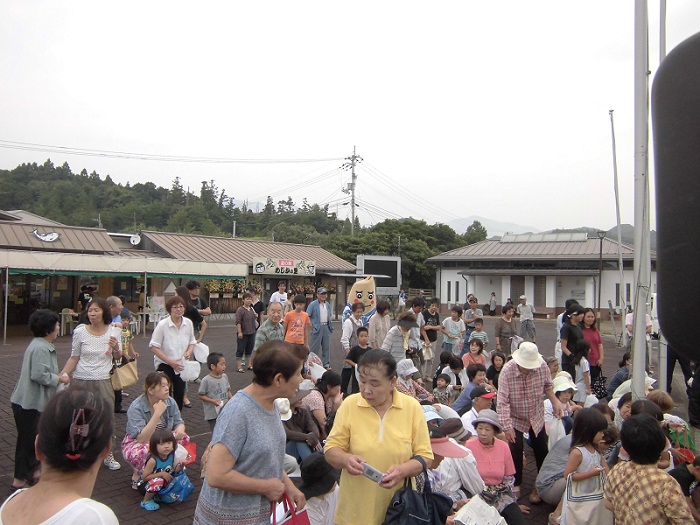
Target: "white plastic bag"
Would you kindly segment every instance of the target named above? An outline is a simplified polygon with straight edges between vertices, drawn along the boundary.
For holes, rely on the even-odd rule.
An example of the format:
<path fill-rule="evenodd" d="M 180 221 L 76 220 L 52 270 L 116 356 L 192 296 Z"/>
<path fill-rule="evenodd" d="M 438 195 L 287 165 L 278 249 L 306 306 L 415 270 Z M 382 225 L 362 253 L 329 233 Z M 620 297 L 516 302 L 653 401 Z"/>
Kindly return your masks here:
<path fill-rule="evenodd" d="M 559 418 L 554 418 L 551 423 L 548 432 L 548 446 L 550 451 L 553 448 L 554 444 L 562 438 L 566 436 L 566 433 L 563 422 Z"/>
<path fill-rule="evenodd" d="M 588 394 L 590 395 L 587 395 L 585 400 L 584 403 L 584 408 L 589 408 L 598 403 L 599 402 L 598 398 L 594 395 L 592 394 Z"/>
<path fill-rule="evenodd" d="M 558 360 L 560 368 L 561 368 L 562 356 L 562 352 L 561 341 L 559 340 L 555 343 L 554 356 Z"/>
<path fill-rule="evenodd" d="M 184 361 L 184 369 L 180 372 L 180 376 L 183 381 L 193 381 L 198 378 L 201 370 L 201 364 L 197 361 Z"/>
<path fill-rule="evenodd" d="M 525 339 L 519 336 L 515 335 L 511 338 L 511 354 L 513 353 L 518 349 L 520 345 L 524 340 Z"/>
<path fill-rule="evenodd" d="M 201 342 L 194 345 L 193 354 L 196 360 L 201 363 L 207 363 L 207 358 L 210 352 L 208 345 L 205 344 Z"/>
<path fill-rule="evenodd" d="M 310 363 L 309 366 L 309 372 L 315 381 L 318 381 L 323 375 L 326 371 L 326 369 L 322 366 L 316 363 Z"/>

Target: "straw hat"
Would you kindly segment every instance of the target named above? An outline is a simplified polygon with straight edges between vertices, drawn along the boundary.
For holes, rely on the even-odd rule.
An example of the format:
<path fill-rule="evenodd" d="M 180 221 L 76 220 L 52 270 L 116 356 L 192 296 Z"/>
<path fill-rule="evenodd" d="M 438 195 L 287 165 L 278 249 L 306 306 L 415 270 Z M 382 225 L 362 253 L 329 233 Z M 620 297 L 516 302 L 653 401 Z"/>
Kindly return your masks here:
<path fill-rule="evenodd" d="M 527 369 L 536 369 L 546 362 L 539 353 L 538 348 L 534 343 L 527 341 L 520 344 L 519 348 L 512 354 L 512 359 L 520 366 Z"/>

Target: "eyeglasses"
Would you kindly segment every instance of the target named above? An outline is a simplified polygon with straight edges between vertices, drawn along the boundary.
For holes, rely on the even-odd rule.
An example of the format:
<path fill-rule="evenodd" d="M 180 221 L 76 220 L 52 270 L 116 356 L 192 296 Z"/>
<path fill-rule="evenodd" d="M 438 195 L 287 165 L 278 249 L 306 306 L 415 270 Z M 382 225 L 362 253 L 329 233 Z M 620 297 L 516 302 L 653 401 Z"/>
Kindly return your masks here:
<path fill-rule="evenodd" d="M 185 307 L 184 305 L 180 304 L 178 305 L 173 306 L 170 308 L 175 309 L 184 309 Z"/>

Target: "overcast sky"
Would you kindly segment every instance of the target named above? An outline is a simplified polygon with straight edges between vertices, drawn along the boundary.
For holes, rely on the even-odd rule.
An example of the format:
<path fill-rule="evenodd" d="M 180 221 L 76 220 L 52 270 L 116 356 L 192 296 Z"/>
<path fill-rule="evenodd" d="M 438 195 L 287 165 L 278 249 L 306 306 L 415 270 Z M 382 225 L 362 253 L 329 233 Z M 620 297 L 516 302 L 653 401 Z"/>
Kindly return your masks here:
<path fill-rule="evenodd" d="M 343 217 L 350 213 L 341 189 L 349 180 L 349 172 L 338 169 L 355 144 L 364 161 L 357 170 L 358 213 L 364 225 L 409 215 L 434 223 L 475 215 L 546 229 L 585 226 L 607 229 L 615 224 L 611 135 L 608 110 L 614 108 L 623 222 L 633 223 L 633 1 L 467 1 L 179 2 L 4 0 L 0 3 L 0 140 L 89 150 L 129 152 L 145 155 L 231 159 L 327 159 L 308 163 L 207 163 L 153 161 L 0 148 L 0 169 L 11 169 L 24 162 L 67 162 L 76 174 L 84 168 L 121 183 L 150 181 L 169 188 L 175 176 L 197 194 L 203 180 L 212 180 L 231 197 L 264 202 L 266 198 L 327 203 Z M 700 29 L 700 1 L 670 0 L 667 13 L 668 51 Z M 651 72 L 658 68 L 658 1 L 650 1 Z"/>

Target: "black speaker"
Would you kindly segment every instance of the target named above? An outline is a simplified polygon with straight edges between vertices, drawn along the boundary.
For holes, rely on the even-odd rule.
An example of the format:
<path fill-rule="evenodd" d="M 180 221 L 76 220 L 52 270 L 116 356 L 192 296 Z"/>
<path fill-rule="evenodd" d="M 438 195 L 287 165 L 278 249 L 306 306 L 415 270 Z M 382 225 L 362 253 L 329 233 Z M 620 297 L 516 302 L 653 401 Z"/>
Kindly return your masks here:
<path fill-rule="evenodd" d="M 700 32 L 674 48 L 663 61 L 654 79 L 651 99 L 656 190 L 657 226 L 657 300 L 660 325 L 664 335 L 675 350 L 692 360 L 700 361 L 700 270 L 700 135 Z"/>

